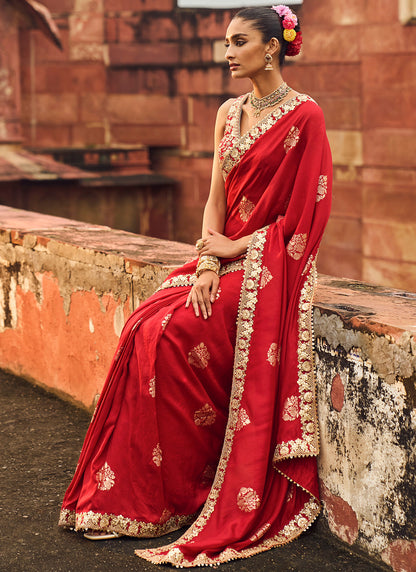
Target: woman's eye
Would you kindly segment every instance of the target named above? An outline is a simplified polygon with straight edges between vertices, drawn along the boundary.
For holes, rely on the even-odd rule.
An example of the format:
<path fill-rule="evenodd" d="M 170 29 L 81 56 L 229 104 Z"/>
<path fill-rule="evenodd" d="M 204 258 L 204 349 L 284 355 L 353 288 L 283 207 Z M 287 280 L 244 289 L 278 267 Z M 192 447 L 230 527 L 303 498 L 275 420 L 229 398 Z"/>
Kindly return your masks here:
<path fill-rule="evenodd" d="M 245 42 L 240 40 L 236 42 L 236 45 L 239 47 L 243 46 L 245 43 Z"/>

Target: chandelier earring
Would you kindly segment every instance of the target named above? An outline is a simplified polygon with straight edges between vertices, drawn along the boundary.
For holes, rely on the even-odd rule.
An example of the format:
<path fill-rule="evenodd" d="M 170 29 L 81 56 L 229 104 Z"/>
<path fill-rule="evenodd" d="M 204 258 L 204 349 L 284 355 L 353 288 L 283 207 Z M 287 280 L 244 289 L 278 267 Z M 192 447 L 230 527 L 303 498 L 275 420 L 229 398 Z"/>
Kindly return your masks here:
<path fill-rule="evenodd" d="M 264 70 L 267 71 L 273 71 L 273 69 L 274 69 L 272 64 L 273 58 L 271 54 L 267 53 L 266 52 L 265 59 L 266 64 Z"/>

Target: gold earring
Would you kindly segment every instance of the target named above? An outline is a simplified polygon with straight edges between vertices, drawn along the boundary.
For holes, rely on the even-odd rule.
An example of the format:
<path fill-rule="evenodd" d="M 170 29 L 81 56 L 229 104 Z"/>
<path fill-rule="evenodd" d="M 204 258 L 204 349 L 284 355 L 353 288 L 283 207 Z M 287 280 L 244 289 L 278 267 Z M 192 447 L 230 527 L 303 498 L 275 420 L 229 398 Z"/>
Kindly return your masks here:
<path fill-rule="evenodd" d="M 272 62 L 273 59 L 271 55 L 272 54 L 266 53 L 265 58 L 266 64 L 264 69 L 266 70 L 264 71 L 271 71 L 274 69 L 271 62 Z"/>

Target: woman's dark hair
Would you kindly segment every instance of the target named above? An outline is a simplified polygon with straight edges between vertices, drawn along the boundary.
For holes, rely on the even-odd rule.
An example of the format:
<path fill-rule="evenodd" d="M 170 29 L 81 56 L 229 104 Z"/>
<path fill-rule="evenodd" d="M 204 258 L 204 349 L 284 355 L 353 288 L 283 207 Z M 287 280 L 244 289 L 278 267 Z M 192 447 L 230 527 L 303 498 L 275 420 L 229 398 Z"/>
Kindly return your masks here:
<path fill-rule="evenodd" d="M 279 62 L 280 67 L 284 66 L 286 53 L 288 46 L 288 42 L 283 37 L 283 31 L 280 17 L 274 10 L 269 7 L 254 7 L 241 9 L 234 17 L 234 19 L 239 18 L 246 21 L 252 22 L 253 27 L 261 32 L 263 41 L 266 44 L 270 39 L 274 37 L 278 40 L 280 45 Z M 296 32 L 300 30 L 299 24 L 295 28 Z"/>

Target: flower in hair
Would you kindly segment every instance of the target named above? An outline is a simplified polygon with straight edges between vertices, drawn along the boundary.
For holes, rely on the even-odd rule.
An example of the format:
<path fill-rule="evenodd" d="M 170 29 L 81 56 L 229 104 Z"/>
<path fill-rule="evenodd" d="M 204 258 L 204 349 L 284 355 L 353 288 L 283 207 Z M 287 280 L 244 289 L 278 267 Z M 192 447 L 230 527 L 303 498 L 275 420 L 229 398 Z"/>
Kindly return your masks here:
<path fill-rule="evenodd" d="M 275 6 L 272 6 L 272 9 L 281 17 L 285 16 L 286 14 L 291 13 L 291 11 L 289 7 L 285 5 L 279 5 Z"/>
<path fill-rule="evenodd" d="M 295 39 L 297 34 L 295 30 L 293 29 L 284 29 L 283 34 L 283 38 L 288 42 L 293 42 Z"/>
<path fill-rule="evenodd" d="M 302 35 L 301 31 L 298 31 L 294 40 L 288 44 L 286 55 L 290 57 L 298 55 L 300 52 L 301 47 L 302 43 Z"/>

